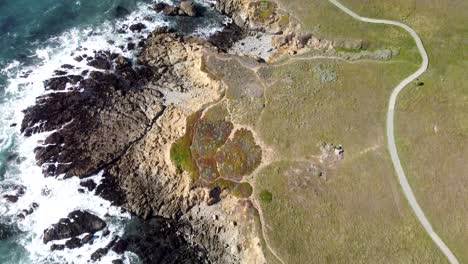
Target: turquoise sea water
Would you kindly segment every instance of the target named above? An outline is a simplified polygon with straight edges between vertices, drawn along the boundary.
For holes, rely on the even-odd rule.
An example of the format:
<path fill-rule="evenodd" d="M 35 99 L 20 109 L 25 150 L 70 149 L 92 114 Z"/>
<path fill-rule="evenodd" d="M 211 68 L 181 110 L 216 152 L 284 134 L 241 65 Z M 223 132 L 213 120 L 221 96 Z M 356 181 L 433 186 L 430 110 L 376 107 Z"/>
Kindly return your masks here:
<path fill-rule="evenodd" d="M 21 138 L 16 129 L 10 127 L 15 115 L 11 106 L 25 95 L 21 90 L 26 91 L 25 87 L 6 91 L 13 79 L 22 68 L 31 67 L 42 62 L 42 58 L 37 57 L 37 50 L 59 46 L 54 38 L 73 28 L 95 27 L 106 21 L 111 21 L 129 12 L 134 11 L 137 7 L 138 0 L 35 0 L 0 0 L 0 118 L 0 193 L 7 193 L 11 186 L 17 183 L 16 179 L 22 177 L 20 165 L 22 159 L 27 159 L 18 152 L 21 142 Z M 31 255 L 27 247 L 28 241 L 32 239 L 26 227 L 20 228 L 13 214 L 21 208 L 8 207 L 6 200 L 0 200 L 3 209 L 0 216 L 0 263 L 5 264 L 12 263 L 35 263 L 39 261 L 43 263 L 55 263 L 60 261 L 44 258 L 37 258 Z M 41 177 L 39 174 L 33 177 Z"/>
<path fill-rule="evenodd" d="M 97 25 L 102 22 L 112 19 L 121 14 L 121 7 L 131 11 L 135 10 L 138 0 L 0 0 L 0 67 L 5 67 L 5 64 L 13 60 L 17 60 L 23 63 L 31 63 L 35 61 L 33 56 L 37 48 L 48 44 L 47 41 L 50 37 L 55 36 L 71 28 L 89 25 Z M 0 81 L 0 84 L 6 85 L 4 76 Z"/>
<path fill-rule="evenodd" d="M 79 179 L 60 180 L 51 178 L 44 178 L 39 167 L 35 163 L 33 149 L 46 135 L 36 135 L 30 138 L 23 137 L 19 132 L 23 110 L 35 102 L 35 97 L 44 94 L 43 81 L 53 76 L 53 72 L 63 64 L 74 64 L 82 70 L 87 66 L 72 60 L 78 47 L 86 48 L 90 56 L 94 50 L 105 49 L 113 51 L 119 43 L 124 45 L 127 39 L 133 37 L 131 33 L 120 35 L 116 34 L 116 29 L 132 23 L 143 22 L 148 28 L 140 34 L 146 35 L 153 29 L 162 25 L 170 25 L 184 32 L 202 36 L 206 36 L 222 28 L 224 18 L 212 11 L 206 12 L 202 18 L 167 18 L 148 9 L 149 0 L 0 0 L 0 264 L 31 263 L 86 263 L 91 253 L 109 243 L 108 238 L 97 239 L 93 246 L 85 246 L 78 250 L 59 252 L 50 252 L 49 245 L 43 245 L 41 237 L 43 230 L 75 209 L 86 209 L 101 217 L 110 215 L 110 230 L 112 234 L 120 235 L 129 216 L 92 193 L 78 194 Z M 24 193 L 15 204 L 5 200 L 3 195 L 18 194 L 18 188 L 23 189 Z M 16 216 L 24 210 L 30 208 L 34 202 L 40 205 L 32 214 L 27 216 L 22 220 Z M 125 263 L 134 263 L 135 256 L 128 255 L 124 259 Z M 130 57 L 135 56 L 131 51 L 125 51 L 124 55 Z M 109 263 L 114 256 L 110 256 L 101 263 Z M 99 182 L 101 175 L 95 175 L 95 182 Z M 115 41 L 115 45 L 110 45 L 109 40 Z M 204 0 L 198 2 L 207 6 Z M 168 3 L 172 0 L 160 0 Z"/>

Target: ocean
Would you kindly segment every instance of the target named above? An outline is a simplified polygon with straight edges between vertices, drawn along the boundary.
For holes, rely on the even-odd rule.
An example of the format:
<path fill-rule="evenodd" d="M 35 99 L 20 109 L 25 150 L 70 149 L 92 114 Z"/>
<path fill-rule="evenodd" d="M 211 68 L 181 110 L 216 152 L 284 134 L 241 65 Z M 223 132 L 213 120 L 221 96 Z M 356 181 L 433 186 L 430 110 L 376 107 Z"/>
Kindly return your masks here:
<path fill-rule="evenodd" d="M 19 132 L 23 115 L 22 110 L 34 104 L 37 96 L 45 94 L 43 82 L 54 75 L 54 71 L 64 64 L 69 64 L 80 67 L 80 71 L 86 69 L 86 62 L 77 62 L 74 58 L 78 49 L 90 55 L 96 50 L 107 50 L 119 52 L 130 58 L 135 58 L 137 50 L 121 52 L 117 46 L 127 44 L 129 38 L 136 38 L 135 34 L 146 36 L 155 28 L 166 25 L 173 27 L 184 33 L 205 37 L 223 28 L 226 19 L 209 8 L 209 2 L 200 0 L 199 4 L 207 9 L 200 18 L 166 17 L 148 8 L 151 1 L 132 0 L 0 0 L 0 184 L 0 263 L 87 263 L 92 252 L 109 243 L 113 235 L 121 235 L 133 217 L 129 214 L 90 192 L 78 193 L 80 179 L 45 178 L 40 167 L 35 164 L 34 149 L 47 135 L 41 134 L 25 137 Z M 42 235 L 44 230 L 77 208 L 87 210 L 100 217 L 110 217 L 109 228 L 111 235 L 106 236 L 97 233 L 93 243 L 74 250 L 50 251 L 50 245 L 42 244 Z M 138 22 L 144 23 L 147 27 L 140 33 L 117 34 L 117 29 Z M 139 263 L 138 257 L 130 252 L 121 257 L 125 263 Z M 108 264 L 116 257 L 112 251 L 100 261 Z M 10 194 L 19 198 L 15 202 L 7 200 Z M 90 178 L 99 183 L 101 175 L 98 174 Z M 165 0 L 160 2 L 173 3 L 173 1 Z"/>

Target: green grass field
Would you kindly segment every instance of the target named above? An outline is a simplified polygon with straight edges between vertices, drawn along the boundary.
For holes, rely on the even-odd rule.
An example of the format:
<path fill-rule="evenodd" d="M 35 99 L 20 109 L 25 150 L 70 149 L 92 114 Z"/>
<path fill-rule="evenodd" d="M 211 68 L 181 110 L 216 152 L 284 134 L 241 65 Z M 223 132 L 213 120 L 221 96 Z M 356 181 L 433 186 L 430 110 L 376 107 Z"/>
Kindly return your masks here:
<path fill-rule="evenodd" d="M 379 263 L 430 263 L 446 261 L 421 228 L 402 195 L 385 148 L 385 114 L 389 92 L 398 82 L 415 70 L 421 60 L 410 36 L 398 28 L 382 25 L 373 25 L 356 21 L 343 13 L 327 1 L 309 0 L 278 0 L 279 6 L 288 11 L 301 22 L 303 30 L 331 40 L 364 40 L 369 44 L 368 49 L 399 48 L 401 53 L 388 64 L 352 64 L 334 61 L 310 62 L 299 62 L 276 68 L 266 68 L 260 72 L 266 86 L 265 93 L 266 106 L 255 128 L 264 142 L 276 151 L 279 162 L 260 171 L 254 188 L 257 196 L 262 189 L 272 193 L 272 202 L 262 204 L 267 219 L 268 233 L 273 247 L 290 263 L 303 263 L 312 259 L 318 262 Z M 342 0 L 343 3 L 362 16 L 399 20 L 414 28 L 422 38 L 429 55 L 430 64 L 429 69 L 418 82 L 401 94 L 397 104 L 396 133 L 400 155 L 410 182 L 421 205 L 436 230 L 463 264 L 468 261 L 468 224 L 468 209 L 465 202 L 468 198 L 467 150 L 468 136 L 468 78 L 465 70 L 468 66 L 468 21 L 466 17 L 467 1 L 434 1 L 396 0 L 386 1 Z M 287 177 L 283 172 L 288 162 L 312 160 L 319 154 L 319 144 L 324 141 L 343 144 L 346 150 L 345 164 L 333 170 L 331 181 L 313 183 L 325 189 L 312 195 L 288 191 Z M 322 63 L 336 67 L 338 80 L 324 88 L 315 83 L 310 73 L 313 63 Z M 348 156 L 364 150 L 365 155 L 353 159 Z M 298 196 L 304 196 L 300 203 L 292 204 Z M 318 225 L 313 219 L 318 215 L 323 218 Z M 358 205 L 371 207 L 364 212 Z M 303 192 L 314 192 L 311 188 Z"/>
<path fill-rule="evenodd" d="M 278 67 L 267 67 L 258 72 L 267 85 L 265 95 L 267 104 L 256 127 L 256 131 L 265 143 L 274 149 L 278 161 L 271 164 L 255 175 L 254 195 L 261 201 L 260 190 L 270 191 L 273 199 L 270 203 L 260 202 L 265 216 L 268 240 L 287 263 L 445 263 L 445 259 L 418 223 L 401 192 L 386 149 L 385 134 L 385 116 L 388 97 L 405 72 L 410 73 L 416 69 L 413 65 L 397 62 L 360 62 L 354 63 L 321 59 L 320 60 L 298 61 Z M 320 154 L 320 145 L 324 142 L 342 144 L 345 150 L 344 161 L 322 169 L 326 179 L 317 176 L 308 169 L 313 164 L 320 165 L 317 158 Z M 334 68 L 339 79 L 335 82 L 323 84 L 313 77 L 313 68 L 319 64 Z"/>
<path fill-rule="evenodd" d="M 316 36 L 334 41 L 361 40 L 367 42 L 365 50 L 398 49 L 400 54 L 386 62 L 369 60 L 352 62 L 333 59 L 296 59 L 285 56 L 275 65 L 264 66 L 257 70 L 245 66 L 253 63 L 246 58 L 208 56 L 203 66 L 212 74 L 220 77 L 227 88 L 224 101 L 231 121 L 236 125 L 250 129 L 263 150 L 261 167 L 245 179 L 254 187 L 245 191 L 260 205 L 264 218 L 262 245 L 269 263 L 279 263 L 267 244 L 287 263 L 448 263 L 445 258 L 418 222 L 402 193 L 387 150 L 385 130 L 387 105 L 391 92 L 398 83 L 417 69 L 421 60 L 411 37 L 401 29 L 391 26 L 369 24 L 357 21 L 342 12 L 326 0 L 277 0 L 278 5 L 301 22 L 303 31 L 311 32 Z M 418 32 L 426 45 L 430 58 L 430 69 L 397 99 L 396 134 L 400 156 L 418 201 L 436 230 L 462 263 L 467 262 L 468 228 L 468 209 L 465 202 L 468 198 L 468 162 L 464 162 L 468 154 L 468 98 L 467 77 L 468 27 L 465 13 L 468 8 L 466 1 L 438 1 L 392 0 L 388 1 L 342 0 L 344 4 L 362 16 L 399 20 L 408 24 Z M 343 160 L 320 162 L 322 143 L 342 145 L 345 151 Z M 340 47 L 337 52 L 361 52 Z M 314 51 L 300 56 L 312 56 Z"/>
<path fill-rule="evenodd" d="M 396 125 L 400 154 L 410 182 L 421 206 L 436 230 L 462 263 L 468 262 L 468 208 L 466 204 L 468 197 L 468 163 L 466 162 L 468 141 L 468 76 L 466 72 L 468 65 L 468 21 L 466 13 L 468 1 L 440 1 L 430 0 L 422 2 L 411 0 L 374 1 L 370 5 L 357 0 L 345 0 L 346 4 L 363 15 L 384 17 L 402 21 L 415 29 L 422 39 L 429 54 L 429 69 L 420 79 L 425 85 L 406 90 L 402 93 L 397 104 Z M 401 9 L 411 10 L 405 13 Z"/>

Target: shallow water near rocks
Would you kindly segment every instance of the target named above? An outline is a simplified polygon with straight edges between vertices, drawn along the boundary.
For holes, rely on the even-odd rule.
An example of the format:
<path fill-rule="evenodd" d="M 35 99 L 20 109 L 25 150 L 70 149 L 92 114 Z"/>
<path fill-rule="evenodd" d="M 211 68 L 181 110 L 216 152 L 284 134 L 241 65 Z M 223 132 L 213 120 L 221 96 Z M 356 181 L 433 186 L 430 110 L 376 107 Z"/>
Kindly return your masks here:
<path fill-rule="evenodd" d="M 89 68 L 85 61 L 77 62 L 73 58 L 82 54 L 92 55 L 94 50 L 107 50 L 121 53 L 130 58 L 135 58 L 136 50 L 119 50 L 118 45 L 126 45 L 128 38 L 136 39 L 147 36 L 154 28 L 166 25 L 178 28 L 183 32 L 202 36 L 206 36 L 223 28 L 224 17 L 209 9 L 206 3 L 200 1 L 206 8 L 203 17 L 194 19 L 165 17 L 147 8 L 149 1 L 137 0 L 44 0 L 40 1 L 22 0 L 0 0 L 0 101 L 0 263 L 85 263 L 95 250 L 108 244 L 114 235 L 122 235 L 132 216 L 90 192 L 78 193 L 80 179 L 76 178 L 66 179 L 44 178 L 41 168 L 37 166 L 34 157 L 34 149 L 46 135 L 40 134 L 25 138 L 19 131 L 23 115 L 21 111 L 35 103 L 35 97 L 45 94 L 43 82 L 54 75 L 54 71 L 64 64 L 69 64 L 80 68 L 77 73 Z M 107 221 L 111 235 L 103 236 L 102 231 L 97 233 L 93 244 L 84 246 L 78 249 L 50 252 L 50 244 L 44 245 L 41 237 L 44 230 L 75 209 L 87 210 Z M 146 29 L 139 33 L 116 34 L 117 28 L 139 22 L 145 24 Z M 125 253 L 123 257 L 110 253 L 100 261 L 109 264 L 114 258 L 122 258 L 125 263 L 139 263 L 138 258 L 134 254 Z M 4 198 L 5 194 L 19 196 L 15 203 Z M 35 202 L 38 206 L 31 214 L 22 212 L 31 208 Z M 99 183 L 101 174 L 89 178 Z M 22 213 L 25 219 L 17 216 Z M 75 70 L 69 70 L 70 75 Z"/>

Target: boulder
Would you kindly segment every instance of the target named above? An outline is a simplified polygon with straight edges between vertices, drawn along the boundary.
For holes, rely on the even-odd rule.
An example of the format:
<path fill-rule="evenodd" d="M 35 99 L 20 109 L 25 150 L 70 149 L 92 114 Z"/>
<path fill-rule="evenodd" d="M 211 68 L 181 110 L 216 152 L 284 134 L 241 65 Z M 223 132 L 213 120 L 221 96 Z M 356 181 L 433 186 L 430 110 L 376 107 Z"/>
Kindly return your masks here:
<path fill-rule="evenodd" d="M 50 248 L 51 251 L 61 251 L 65 249 L 65 245 L 57 244 L 52 244 Z"/>
<path fill-rule="evenodd" d="M 163 14 L 167 16 L 175 16 L 179 14 L 179 8 L 177 7 L 166 4 L 165 4 L 163 8 L 160 12 L 162 11 Z"/>
<path fill-rule="evenodd" d="M 65 247 L 69 249 L 73 249 L 78 248 L 82 246 L 81 240 L 79 238 L 75 237 L 70 239 L 65 242 Z"/>
<path fill-rule="evenodd" d="M 246 35 L 244 31 L 244 30 L 234 23 L 229 23 L 224 27 L 222 31 L 219 31 L 211 35 L 208 39 L 208 41 L 221 50 L 226 51 L 233 46 L 233 44 L 241 39 Z"/>
<path fill-rule="evenodd" d="M 16 203 L 18 200 L 18 196 L 14 195 L 4 195 L 3 198 L 12 203 Z"/>
<path fill-rule="evenodd" d="M 182 12 L 187 15 L 193 17 L 197 16 L 196 8 L 193 2 L 194 1 L 184 0 L 180 2 L 180 6 L 179 7 Z"/>
<path fill-rule="evenodd" d="M 75 237 L 81 235 L 85 233 L 94 233 L 103 229 L 106 227 L 106 223 L 98 217 L 86 211 L 78 210 L 69 214 L 67 218 L 60 219 L 58 223 L 53 225 L 49 228 L 44 231 L 43 240 L 44 243 L 48 243 L 49 241 L 65 239 Z"/>
<path fill-rule="evenodd" d="M 180 6 L 174 6 L 164 3 L 156 3 L 153 7 L 152 9 L 167 16 L 189 16 L 194 17 L 198 15 L 196 7 L 193 1 L 187 0 L 182 0 L 179 5 Z"/>
<path fill-rule="evenodd" d="M 60 68 L 69 69 L 75 69 L 75 66 L 68 64 L 64 64 L 60 66 L 62 67 Z"/>
<path fill-rule="evenodd" d="M 72 84 L 70 85 L 75 85 L 79 82 L 83 80 L 83 77 L 79 75 L 70 75 L 66 76 L 54 77 L 44 81 L 44 86 L 46 90 L 50 90 L 57 91 L 65 90 L 68 83 Z"/>
<path fill-rule="evenodd" d="M 91 254 L 91 260 L 93 261 L 97 261 L 101 260 L 101 258 L 105 256 L 106 254 L 107 256 L 108 250 L 107 248 L 99 248 L 99 249 L 95 251 L 95 252 Z"/>
<path fill-rule="evenodd" d="M 66 71 L 60 70 L 55 70 L 54 73 L 54 75 L 65 75 L 68 73 Z"/>
<path fill-rule="evenodd" d="M 209 194 L 209 198 L 207 202 L 207 205 L 211 206 L 217 203 L 221 200 L 220 196 L 222 191 L 220 187 L 218 186 L 217 186 L 210 190 Z"/>
<path fill-rule="evenodd" d="M 147 27 L 142 23 L 136 23 L 138 24 L 134 24 L 129 27 L 129 29 L 133 32 L 140 32 Z"/>
<path fill-rule="evenodd" d="M 128 245 L 128 241 L 120 239 L 119 240 L 118 239 L 114 245 L 113 244 L 112 251 L 113 251 L 118 254 L 123 254 L 127 249 Z"/>
<path fill-rule="evenodd" d="M 128 51 L 133 50 L 134 50 L 136 46 L 136 44 L 132 42 L 129 42 L 127 45 L 127 50 L 130 50 Z"/>
<path fill-rule="evenodd" d="M 92 180 L 87 180 L 83 182 L 80 182 L 80 186 L 84 187 L 88 189 L 88 191 L 92 191 L 96 188 L 97 184 Z"/>
<path fill-rule="evenodd" d="M 87 64 L 89 66 L 91 66 L 95 68 L 105 70 L 109 70 L 111 67 L 111 65 L 109 61 L 105 58 L 100 56 L 96 56 L 95 58 L 90 60 Z"/>
<path fill-rule="evenodd" d="M 130 63 L 128 59 L 123 56 L 119 55 L 114 61 L 115 64 L 117 69 L 122 69 L 126 68 L 130 66 Z"/>
<path fill-rule="evenodd" d="M 81 240 L 81 244 L 83 244 L 83 245 L 88 243 L 89 242 L 94 238 L 93 234 L 88 234 L 84 236 Z"/>
<path fill-rule="evenodd" d="M 160 3 L 155 3 L 152 8 L 154 10 L 157 12 L 162 12 L 164 9 L 168 4 L 159 2 Z"/>
<path fill-rule="evenodd" d="M 155 29 L 152 33 L 154 35 L 156 35 L 168 33 L 174 33 L 175 31 L 175 29 L 165 26 L 161 26 L 163 27 L 159 27 Z"/>

